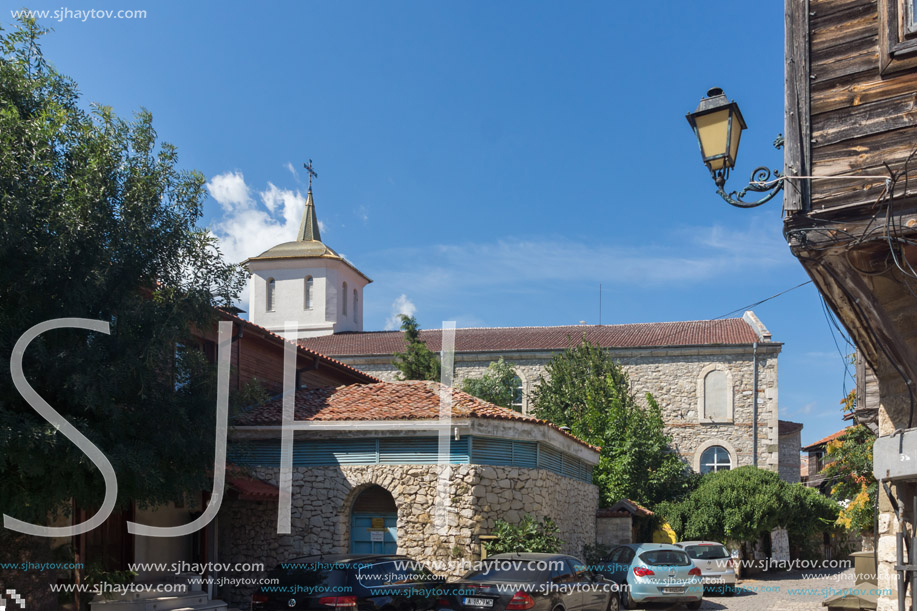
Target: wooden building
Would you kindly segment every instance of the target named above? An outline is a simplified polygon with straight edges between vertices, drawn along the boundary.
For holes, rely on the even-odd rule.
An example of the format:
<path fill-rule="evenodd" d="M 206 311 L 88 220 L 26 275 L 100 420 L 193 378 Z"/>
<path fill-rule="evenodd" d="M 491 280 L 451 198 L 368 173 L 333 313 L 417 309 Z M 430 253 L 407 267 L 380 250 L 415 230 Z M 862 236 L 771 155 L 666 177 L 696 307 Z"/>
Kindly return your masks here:
<path fill-rule="evenodd" d="M 915 426 L 917 366 L 917 168 L 917 17 L 914 0 L 786 0 L 786 170 L 784 231 L 790 247 L 858 345 L 864 389 L 874 371 L 879 394 L 869 391 L 862 408 L 878 411 L 878 434 L 885 437 Z M 879 588 L 897 589 L 895 566 L 895 533 L 902 528 L 911 532 L 917 477 L 902 477 L 890 483 L 894 502 L 880 490 L 879 543 Z M 880 598 L 878 609 L 898 609 L 897 594 Z M 902 509 L 900 522 L 892 506 Z"/>
<path fill-rule="evenodd" d="M 128 534 L 127 521 L 158 527 L 177 526 L 191 522 L 208 504 L 211 491 L 189 491 L 184 502 L 144 507 L 131 503 L 114 511 L 100 527 L 73 539 L 72 544 L 86 568 L 95 565 L 107 571 L 125 571 L 133 563 L 159 563 L 169 567 L 180 564 L 186 566 L 217 562 L 220 553 L 219 524 L 225 514 L 224 510 L 207 526 L 192 535 L 172 537 L 148 537 Z M 283 369 L 286 340 L 264 328 L 224 311 L 218 311 L 218 320 L 232 322 L 230 392 L 240 390 L 255 379 L 268 394 L 279 395 L 283 389 Z M 377 378 L 334 359 L 296 345 L 296 384 L 298 388 L 327 388 L 380 382 Z M 92 603 L 92 609 L 155 608 L 143 605 L 157 605 L 169 600 L 185 609 L 205 609 L 213 611 L 226 608 L 225 602 L 213 599 L 217 587 L 209 585 L 202 590 L 199 586 L 187 592 L 178 591 L 149 598 L 117 597 L 111 601 L 97 600 Z M 273 500 L 276 508 L 276 487 L 250 477 L 232 464 L 227 466 L 225 503 Z M 187 578 L 199 578 L 200 574 L 177 574 L 170 568 L 163 570 L 149 568 L 138 575 L 135 581 L 156 584 L 176 582 L 183 586 Z M 185 343 L 186 347 L 197 343 L 210 360 L 215 361 L 217 356 L 217 324 L 210 328 L 196 331 Z M 69 523 L 80 523 L 94 513 L 78 507 Z"/>

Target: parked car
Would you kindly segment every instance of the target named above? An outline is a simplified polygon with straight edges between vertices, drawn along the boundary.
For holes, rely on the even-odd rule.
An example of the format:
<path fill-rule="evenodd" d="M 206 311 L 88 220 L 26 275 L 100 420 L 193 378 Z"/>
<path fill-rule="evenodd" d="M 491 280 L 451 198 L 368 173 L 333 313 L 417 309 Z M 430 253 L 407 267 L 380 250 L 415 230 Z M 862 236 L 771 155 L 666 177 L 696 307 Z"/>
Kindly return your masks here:
<path fill-rule="evenodd" d="M 701 571 L 702 580 L 705 588 L 714 592 L 731 595 L 736 594 L 736 577 L 733 562 L 729 552 L 723 545 L 717 542 L 705 541 L 690 541 L 677 543 L 679 547 L 683 548 L 694 563 Z"/>
<path fill-rule="evenodd" d="M 599 569 L 605 577 L 620 585 L 620 607 L 633 608 L 639 603 L 684 603 L 690 609 L 699 609 L 702 603 L 703 589 L 700 569 L 696 567 L 684 550 L 674 545 L 666 544 L 627 544 L 614 548 L 600 565 Z"/>
<path fill-rule="evenodd" d="M 420 564 L 405 556 L 373 554 L 334 555 L 302 557 L 280 564 L 267 575 L 268 579 L 276 579 L 278 583 L 260 586 L 251 598 L 252 611 L 287 611 L 292 610 L 329 611 L 426 611 L 435 607 L 437 599 L 436 588 L 441 587 L 446 579 L 435 575 Z"/>
<path fill-rule="evenodd" d="M 617 611 L 617 606 L 612 606 L 612 600 L 617 601 L 617 586 L 589 570 L 583 562 L 573 557 L 560 554 L 513 553 L 495 555 L 484 560 L 478 569 L 469 572 L 456 582 L 447 584 L 452 593 L 443 602 L 453 611 Z"/>

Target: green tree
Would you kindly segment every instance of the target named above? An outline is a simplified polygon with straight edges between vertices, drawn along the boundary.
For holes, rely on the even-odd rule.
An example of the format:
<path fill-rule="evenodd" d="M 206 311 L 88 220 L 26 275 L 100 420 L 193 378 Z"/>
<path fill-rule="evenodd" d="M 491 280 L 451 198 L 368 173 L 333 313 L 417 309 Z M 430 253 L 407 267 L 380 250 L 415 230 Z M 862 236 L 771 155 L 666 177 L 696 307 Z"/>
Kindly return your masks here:
<path fill-rule="evenodd" d="M 414 316 L 400 314 L 401 328 L 405 333 L 405 343 L 406 347 L 404 352 L 394 354 L 393 364 L 400 371 L 399 378 L 403 380 L 440 380 L 440 361 L 419 337 L 419 326 Z"/>
<path fill-rule="evenodd" d="M 215 324 L 213 307 L 230 305 L 245 285 L 240 267 L 224 263 L 214 236 L 196 227 L 206 195 L 202 174 L 179 170 L 176 147 L 158 142 L 149 111 L 141 111 L 130 121 L 120 119 L 108 107 L 81 108 L 76 84 L 55 71 L 42 54 L 39 37 L 46 32 L 28 18 L 9 31 L 0 31 L 0 361 L 9 364 L 15 342 L 32 326 L 56 318 L 77 317 L 110 322 L 110 335 L 67 329 L 45 333 L 33 341 L 23 357 L 27 381 L 52 406 L 106 454 L 118 475 L 118 502 L 133 500 L 143 505 L 181 499 L 186 492 L 208 489 L 207 474 L 213 463 L 215 380 L 212 366 L 189 338 L 192 330 Z M 68 507 L 71 499 L 87 510 L 100 504 L 105 484 L 88 458 L 29 406 L 14 387 L 8 366 L 0 368 L 0 504 L 4 514 L 46 525 L 49 512 Z"/>
<path fill-rule="evenodd" d="M 493 534 L 499 538 L 497 540 L 485 542 L 485 548 L 488 554 L 492 555 L 504 553 L 558 553 L 563 543 L 557 535 L 559 529 L 550 517 L 544 517 L 540 523 L 527 513 L 518 524 L 511 524 L 501 519 L 496 521 Z"/>
<path fill-rule="evenodd" d="M 660 407 L 649 393 L 645 397 L 646 405 L 641 405 L 631 390 L 626 372 L 601 347 L 584 340 L 580 344 L 556 355 L 546 367 L 545 375 L 531 395 L 535 414 L 560 426 L 567 426 L 575 436 L 602 448 L 599 463 L 593 471 L 593 480 L 599 488 L 603 506 L 624 498 L 650 506 L 667 499 L 678 498 L 690 490 L 693 478 L 685 464 L 669 447 L 670 439 L 665 435 Z"/>
<path fill-rule="evenodd" d="M 827 443 L 826 450 L 828 463 L 821 472 L 829 482 L 833 482 L 830 492 L 831 497 L 840 502 L 847 502 L 838 519 L 839 524 L 858 532 L 871 532 L 873 528 L 873 517 L 878 485 L 873 473 L 873 463 L 872 450 L 875 436 L 865 425 L 858 425 L 848 430 L 842 437 Z"/>
<path fill-rule="evenodd" d="M 462 390 L 467 393 L 499 406 L 507 408 L 512 408 L 514 401 L 516 389 L 516 374 L 514 369 L 501 357 L 498 361 L 490 363 L 486 371 L 481 378 L 465 378 L 462 383 Z"/>
<path fill-rule="evenodd" d="M 806 536 L 814 532 L 831 530 L 838 515 L 839 507 L 834 501 L 803 485 L 784 482 L 776 473 L 751 466 L 745 466 L 735 469 L 709 473 L 701 477 L 696 489 L 682 501 L 661 504 L 657 510 L 683 540 L 704 540 L 753 542 L 778 527 L 785 527 L 792 536 Z"/>

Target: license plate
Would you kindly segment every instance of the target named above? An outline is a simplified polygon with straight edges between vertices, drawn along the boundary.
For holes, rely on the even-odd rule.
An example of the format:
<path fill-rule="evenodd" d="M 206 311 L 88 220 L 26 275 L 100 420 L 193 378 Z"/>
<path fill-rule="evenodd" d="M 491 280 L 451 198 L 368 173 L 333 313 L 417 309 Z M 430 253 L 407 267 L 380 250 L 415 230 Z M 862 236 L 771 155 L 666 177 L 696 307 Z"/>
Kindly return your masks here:
<path fill-rule="evenodd" d="M 682 587 L 666 587 L 662 588 L 663 593 L 672 594 L 679 594 L 684 592 L 684 588 Z"/>
<path fill-rule="evenodd" d="M 493 599 L 484 598 L 480 598 L 465 597 L 463 600 L 463 606 L 486 607 L 493 607 Z"/>

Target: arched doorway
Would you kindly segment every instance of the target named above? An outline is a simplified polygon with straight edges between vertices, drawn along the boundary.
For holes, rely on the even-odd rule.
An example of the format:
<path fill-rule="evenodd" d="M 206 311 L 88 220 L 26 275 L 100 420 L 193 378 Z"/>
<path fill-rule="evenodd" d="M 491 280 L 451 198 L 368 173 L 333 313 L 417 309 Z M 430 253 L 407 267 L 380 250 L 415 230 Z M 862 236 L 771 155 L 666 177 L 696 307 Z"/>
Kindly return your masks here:
<path fill-rule="evenodd" d="M 351 510 L 350 553 L 379 553 L 394 554 L 397 550 L 397 508 L 393 497 L 388 491 L 378 485 L 372 485 L 360 493 L 354 501 Z"/>

